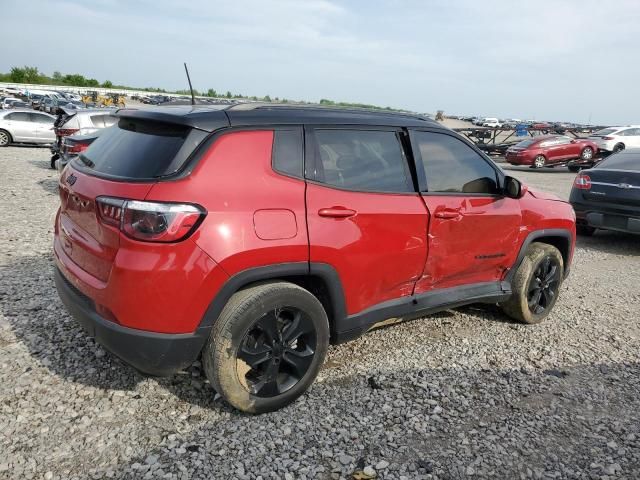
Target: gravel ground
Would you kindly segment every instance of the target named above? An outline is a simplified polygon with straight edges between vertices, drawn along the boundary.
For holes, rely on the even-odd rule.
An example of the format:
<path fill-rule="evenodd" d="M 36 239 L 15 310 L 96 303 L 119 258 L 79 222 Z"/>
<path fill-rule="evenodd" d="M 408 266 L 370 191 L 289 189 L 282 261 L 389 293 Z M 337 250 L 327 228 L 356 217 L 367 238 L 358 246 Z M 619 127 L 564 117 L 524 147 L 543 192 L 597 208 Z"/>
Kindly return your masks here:
<path fill-rule="evenodd" d="M 550 318 L 538 327 L 512 324 L 495 307 L 467 307 L 376 331 L 356 341 L 333 348 L 316 384 L 298 402 L 281 411 L 256 417 L 239 414 L 220 401 L 201 374 L 198 364 L 171 379 L 144 378 L 96 345 L 66 313 L 56 295 L 52 279 L 52 223 L 57 205 L 56 174 L 48 169 L 47 149 L 9 147 L 0 150 L 0 430 L 0 479 L 131 478 L 203 479 L 350 478 L 358 469 L 381 478 L 611 478 L 640 478 L 640 287 L 640 238 L 601 232 L 592 238 L 579 240 L 572 273 Z M 559 169 L 551 172 L 509 169 L 532 185 L 567 196 L 573 175 Z"/>

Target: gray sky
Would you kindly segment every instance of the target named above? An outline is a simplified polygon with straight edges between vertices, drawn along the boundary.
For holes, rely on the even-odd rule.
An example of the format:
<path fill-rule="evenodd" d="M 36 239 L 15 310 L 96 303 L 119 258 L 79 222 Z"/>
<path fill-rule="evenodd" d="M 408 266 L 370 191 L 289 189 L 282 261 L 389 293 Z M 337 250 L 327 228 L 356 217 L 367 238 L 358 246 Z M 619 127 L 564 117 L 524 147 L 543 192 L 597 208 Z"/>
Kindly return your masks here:
<path fill-rule="evenodd" d="M 0 50 L 0 70 L 8 71 L 11 66 L 33 65 L 50 75 L 55 70 L 141 87 L 156 86 L 171 89 L 186 88 L 182 62 L 187 60 L 195 88 L 314 101 L 322 98 L 370 103 L 427 112 L 443 109 L 446 113 L 600 123 L 640 123 L 640 55 L 640 0 L 556 0 L 514 1 L 470 0 L 358 0 L 348 1 L 326 0 L 141 1 L 109 0 L 76 1 L 25 0 L 3 4 Z"/>

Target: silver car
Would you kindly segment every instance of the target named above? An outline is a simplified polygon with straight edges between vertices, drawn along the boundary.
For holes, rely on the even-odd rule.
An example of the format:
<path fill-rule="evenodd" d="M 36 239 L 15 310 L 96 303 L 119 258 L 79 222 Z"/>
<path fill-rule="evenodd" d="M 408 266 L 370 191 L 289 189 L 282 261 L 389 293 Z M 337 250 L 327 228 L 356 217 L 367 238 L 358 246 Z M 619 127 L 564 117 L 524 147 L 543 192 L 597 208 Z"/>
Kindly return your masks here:
<path fill-rule="evenodd" d="M 0 148 L 14 143 L 51 144 L 55 142 L 56 138 L 53 128 L 55 117 L 46 113 L 36 112 L 32 110 L 2 110 L 0 113 Z"/>

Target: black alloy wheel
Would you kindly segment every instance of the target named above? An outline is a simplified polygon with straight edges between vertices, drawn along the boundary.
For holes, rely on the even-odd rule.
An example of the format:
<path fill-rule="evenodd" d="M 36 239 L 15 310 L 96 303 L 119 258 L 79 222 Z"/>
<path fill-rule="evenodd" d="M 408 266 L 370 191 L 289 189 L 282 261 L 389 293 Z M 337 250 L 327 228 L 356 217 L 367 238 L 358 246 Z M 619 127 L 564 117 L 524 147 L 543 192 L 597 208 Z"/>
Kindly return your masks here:
<path fill-rule="evenodd" d="M 543 313 L 551 305 L 553 305 L 560 283 L 560 267 L 553 257 L 545 257 L 536 268 L 529 284 L 527 299 L 529 308 L 532 313 L 538 315 Z"/>
<path fill-rule="evenodd" d="M 285 306 L 268 312 L 254 323 L 247 332 L 238 349 L 237 358 L 245 362 L 249 369 L 245 372 L 238 372 L 239 376 L 244 374 L 245 379 L 239 379 L 249 390 L 252 395 L 265 398 L 277 396 L 288 391 L 304 377 L 312 363 L 316 351 L 317 343 L 315 327 L 308 314 L 295 307 Z"/>

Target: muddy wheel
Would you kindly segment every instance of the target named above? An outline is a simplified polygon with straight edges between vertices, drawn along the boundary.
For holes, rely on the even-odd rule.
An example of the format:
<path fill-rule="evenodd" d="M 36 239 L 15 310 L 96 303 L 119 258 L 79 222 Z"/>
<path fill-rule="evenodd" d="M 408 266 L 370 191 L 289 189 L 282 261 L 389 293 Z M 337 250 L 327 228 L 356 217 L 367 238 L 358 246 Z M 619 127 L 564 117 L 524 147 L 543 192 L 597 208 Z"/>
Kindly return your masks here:
<path fill-rule="evenodd" d="M 305 392 L 314 380 L 324 360 L 329 343 L 329 329 L 327 315 L 320 301 L 305 289 L 287 282 L 278 282 L 257 285 L 238 292 L 231 298 L 215 323 L 203 353 L 203 364 L 207 377 L 217 392 L 230 404 L 241 411 L 252 413 L 261 413 L 279 409 L 292 402 Z"/>
<path fill-rule="evenodd" d="M 557 248 L 551 245 L 534 242 L 528 246 L 525 255 L 514 276 L 512 283 L 512 295 L 510 299 L 501 305 L 504 312 L 514 319 L 523 323 L 532 324 L 539 323 L 546 318 L 556 303 L 559 293 L 564 274 L 563 257 Z"/>

